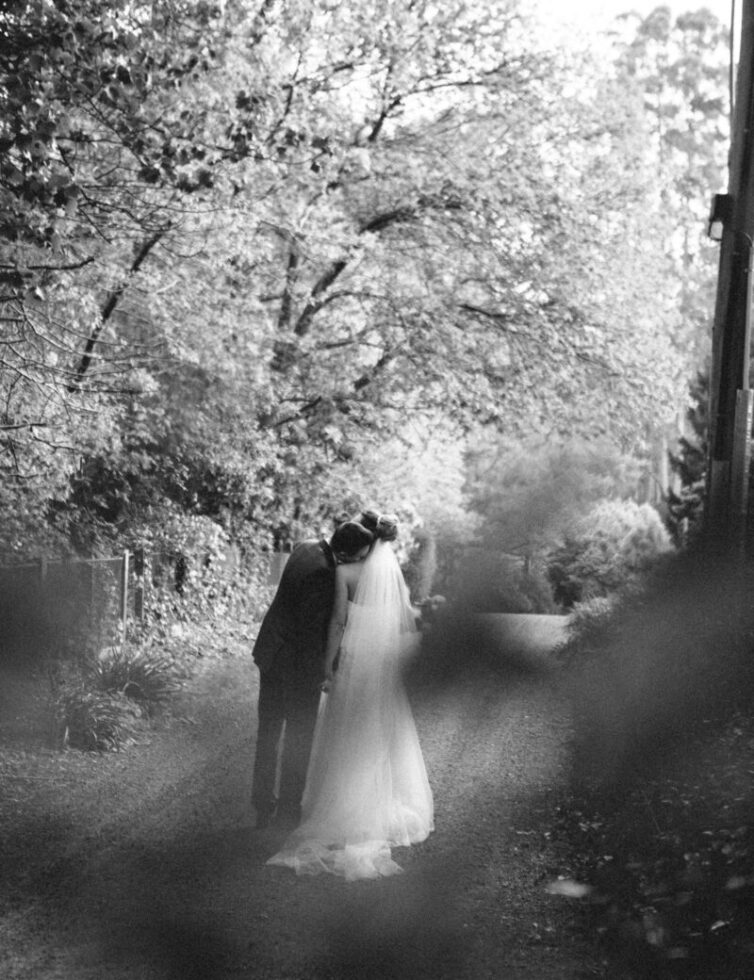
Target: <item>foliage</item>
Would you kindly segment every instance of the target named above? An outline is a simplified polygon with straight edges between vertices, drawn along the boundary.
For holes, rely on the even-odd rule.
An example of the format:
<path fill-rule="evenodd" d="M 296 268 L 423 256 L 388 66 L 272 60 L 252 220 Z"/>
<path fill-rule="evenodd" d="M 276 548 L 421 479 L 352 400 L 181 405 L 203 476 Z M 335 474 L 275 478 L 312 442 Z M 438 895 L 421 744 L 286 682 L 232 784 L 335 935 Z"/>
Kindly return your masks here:
<path fill-rule="evenodd" d="M 646 139 L 639 95 L 653 49 L 632 47 L 617 81 L 595 64 L 544 53 L 531 44 L 516 4 L 419 3 L 246 5 L 164 0 L 144 12 L 126 1 L 70 0 L 3 10 L 0 72 L 5 112 L 0 144 L 2 304 L 14 341 L 2 348 L 0 469 L 8 551 L 64 549 L 103 555 L 126 545 L 164 556 L 161 588 L 151 593 L 149 615 L 167 631 L 178 619 L 220 616 L 265 597 L 264 551 L 329 526 L 333 515 L 355 500 L 407 514 L 406 525 L 436 542 L 438 583 L 444 589 L 476 529 L 476 515 L 466 506 L 458 462 L 460 440 L 479 425 L 508 432 L 585 432 L 642 455 L 654 430 L 673 416 L 684 372 L 685 329 L 660 236 L 645 239 L 648 220 L 666 230 L 655 196 L 652 145 Z M 481 511 L 509 551 L 512 528 L 527 530 L 522 554 L 538 548 L 559 508 L 533 494 L 522 479 L 517 508 Z M 415 587 L 420 596 L 430 589 L 429 561 Z M 223 571 L 232 548 L 238 585 Z"/>
<path fill-rule="evenodd" d="M 754 734 L 749 713 L 731 717 L 725 725 L 688 738 L 683 748 L 665 756 L 659 767 L 637 771 L 631 784 L 612 794 L 569 793 L 557 806 L 553 828 L 554 837 L 568 848 L 568 871 L 583 888 L 584 924 L 599 935 L 610 969 L 617 975 L 628 969 L 632 977 L 672 980 L 733 980 L 746 975 L 754 946 L 751 924 L 754 907 L 754 852 L 752 848 L 751 793 L 746 777 Z"/>
<path fill-rule="evenodd" d="M 548 558 L 548 575 L 552 583 L 555 600 L 568 608 L 585 599 L 609 595 L 622 587 L 634 583 L 663 556 L 669 554 L 672 549 L 669 537 L 656 510 L 649 504 L 638 505 L 632 501 L 606 500 L 599 503 L 566 535 L 562 544 L 551 552 Z"/>
<path fill-rule="evenodd" d="M 291 338 L 277 341 L 281 431 L 322 432 L 341 446 L 359 438 L 354 429 L 388 423 L 391 416 L 437 409 L 466 420 L 550 428 L 554 419 L 592 431 L 603 428 L 607 414 L 623 432 L 643 396 L 634 373 L 638 351 L 644 355 L 641 384 L 669 364 L 667 350 L 657 350 L 657 338 L 666 334 L 657 273 L 661 258 L 643 267 L 646 251 L 625 245 L 635 233 L 635 201 L 642 196 L 640 163 L 635 184 L 628 188 L 625 167 L 615 168 L 610 151 L 632 139 L 631 157 L 640 155 L 634 117 L 608 131 L 598 118 L 604 106 L 559 98 L 558 113 L 552 113 L 552 95 L 541 83 L 549 65 L 513 58 L 494 80 L 475 79 L 469 58 L 495 58 L 493 51 L 480 56 L 482 24 L 473 39 L 463 22 L 463 49 L 445 100 L 424 100 L 421 116 L 408 111 L 409 100 L 419 96 L 421 66 L 405 60 L 411 44 L 424 45 L 420 33 L 440 31 L 453 11 L 422 25 L 430 9 L 420 3 L 402 27 L 408 32 L 390 56 L 401 64 L 404 86 L 384 119 L 379 115 L 379 134 L 355 148 L 369 168 L 344 170 L 327 199 L 338 220 L 318 205 L 311 224 L 305 200 L 290 199 L 291 242 L 277 261 L 292 271 L 291 292 L 283 291 L 277 323 Z M 602 246 L 616 250 L 614 266 L 633 296 L 647 284 L 647 317 L 632 322 L 632 344 L 619 314 L 628 308 L 594 287 L 595 224 L 603 234 Z M 598 206 L 585 218 L 591 197 L 582 191 L 584 180 L 600 182 L 593 195 L 604 206 L 608 186 L 614 195 L 610 218 L 601 217 Z M 584 147 L 569 131 L 603 126 L 605 145 Z M 453 92 L 459 75 L 479 89 L 474 103 L 461 102 Z M 343 241 L 333 258 L 320 248 L 321 222 L 331 219 L 327 243 Z M 516 42 L 511 31 L 505 28 L 495 44 L 499 51 Z M 377 116 L 381 93 L 365 91 L 365 103 Z M 299 382 L 321 386 L 308 401 L 298 390 Z M 405 178 L 397 183 L 391 179 L 400 158 Z M 582 162 L 576 189 L 576 143 Z M 630 374 L 617 412 L 618 389 Z M 336 384 L 323 391 L 324 373 Z M 307 263 L 299 257 L 305 244 Z"/>
<path fill-rule="evenodd" d="M 467 487 L 470 505 L 480 516 L 480 537 L 483 542 L 493 543 L 502 551 L 529 557 L 540 555 L 555 543 L 563 532 L 601 498 L 625 494 L 636 481 L 638 462 L 620 452 L 606 440 L 590 441 L 574 438 L 560 440 L 533 438 L 517 441 L 487 436 L 467 452 Z"/>
<path fill-rule="evenodd" d="M 566 641 L 557 651 L 560 658 L 568 662 L 576 657 L 588 657 L 603 647 L 609 635 L 614 617 L 618 594 L 613 592 L 610 596 L 597 596 L 582 602 L 575 602 L 569 613 Z"/>
<path fill-rule="evenodd" d="M 170 2 L 152 5 L 148 13 L 123 0 L 108 5 L 94 0 L 44 3 L 34 0 L 23 5 L 4 6 L 1 16 L 0 76 L 4 110 L 0 147 L 0 190 L 4 219 L 0 232 L 4 319 L 12 335 L 3 350 L 4 394 L 3 463 L 12 484 L 38 483 L 41 470 L 56 490 L 75 468 L 78 455 L 105 439 L 118 413 L 110 395 L 126 388 L 118 379 L 145 356 L 148 346 L 132 335 L 120 336 L 121 303 L 130 282 L 170 225 L 170 200 L 179 185 L 201 183 L 195 173 L 205 152 L 191 139 L 198 118 L 173 96 L 210 67 L 200 54 L 209 39 L 213 19 L 206 4 Z"/>
<path fill-rule="evenodd" d="M 644 589 L 615 608 L 605 630 L 592 638 L 599 654 L 573 674 L 573 784 L 560 809 L 557 829 L 569 846 L 569 871 L 587 893 L 588 924 L 607 940 L 611 972 L 619 975 L 626 966 L 632 976 L 722 980 L 746 975 L 752 949 L 751 916 L 752 880 L 750 756 L 754 734 L 751 709 L 754 674 L 752 663 L 751 567 L 702 550 L 697 544 L 656 569 Z"/>
<path fill-rule="evenodd" d="M 431 534 L 420 527 L 415 531 L 414 536 L 413 546 L 408 555 L 408 563 L 403 568 L 404 577 L 408 586 L 410 595 L 413 602 L 420 603 L 428 599 L 432 592 L 437 570 L 437 551 L 435 539 Z"/>
<path fill-rule="evenodd" d="M 500 611 L 518 612 L 544 614 L 554 614 L 560 611 L 558 605 L 554 600 L 550 584 L 540 565 L 520 568 L 506 579 L 505 586 L 505 591 L 509 596 L 510 609 L 503 607 Z"/>
<path fill-rule="evenodd" d="M 1 89 L 7 104 L 0 146 L 0 191 L 8 220 L 0 230 L 4 310 L 16 335 L 2 353 L 2 466 L 7 503 L 21 534 L 51 517 L 62 541 L 94 554 L 121 534 L 134 541 L 160 522 L 162 503 L 212 519 L 238 543 L 243 526 L 257 529 L 253 547 L 261 549 L 286 521 L 307 529 L 336 513 L 344 484 L 368 485 L 373 449 L 397 438 L 412 452 L 411 420 L 441 446 L 446 431 L 476 426 L 617 432 L 626 444 L 644 440 L 643 428 L 672 414 L 681 370 L 672 341 L 679 328 L 661 254 L 642 234 L 653 206 L 637 102 L 618 87 L 595 81 L 596 68 L 547 55 L 529 43 L 517 4 L 416 3 L 247 5 L 168 0 L 151 5 L 148 17 L 127 1 L 33 2 L 2 13 Z M 601 273 L 608 252 L 615 278 L 606 292 Z M 411 503 L 437 533 L 435 517 L 415 499 Z M 379 497 L 396 500 L 401 473 Z"/>
<path fill-rule="evenodd" d="M 59 716 L 64 744 L 77 749 L 103 751 L 118 750 L 133 743 L 143 727 L 143 713 L 138 703 L 125 695 L 89 690 L 83 687 L 69 692 L 59 702 Z"/>
<path fill-rule="evenodd" d="M 686 412 L 689 434 L 678 439 L 678 452 L 669 454 L 669 459 L 680 485 L 676 490 L 669 488 L 667 494 L 668 521 L 675 541 L 679 545 L 688 542 L 701 528 L 705 496 L 708 450 L 707 446 L 709 423 L 708 417 L 709 387 L 709 375 L 700 372 L 690 387 L 690 403 Z"/>
<path fill-rule="evenodd" d="M 93 669 L 94 681 L 99 688 L 108 694 L 123 695 L 136 702 L 147 716 L 176 693 L 180 685 L 176 662 L 153 646 L 134 647 L 125 645 L 120 647 L 111 648 L 98 657 Z"/>
<path fill-rule="evenodd" d="M 446 590 L 455 564 L 474 538 L 477 517 L 469 510 L 464 489 L 464 438 L 457 428 L 438 416 L 425 424 L 416 418 L 397 436 L 366 446 L 347 467 L 333 467 L 328 485 L 323 487 L 321 500 L 338 499 L 339 509 L 350 514 L 356 513 L 365 506 L 396 513 L 400 520 L 399 558 L 416 600 L 426 597 L 431 589 Z"/>
<path fill-rule="evenodd" d="M 260 546 L 258 535 L 240 533 L 232 539 L 229 532 L 208 518 L 182 514 L 175 509 L 166 519 L 159 532 L 152 537 L 151 579 L 147 589 L 147 618 L 155 626 L 159 624 L 163 630 L 173 621 L 216 624 L 229 617 L 242 621 L 257 618 L 269 601 L 272 592 L 269 580 L 271 550 Z M 266 536 L 261 540 L 266 547 Z"/>
<path fill-rule="evenodd" d="M 466 548 L 453 575 L 445 584 L 448 597 L 466 611 L 508 613 L 554 613 L 558 611 L 552 595 L 552 591 L 541 567 L 537 565 L 526 566 L 522 561 L 514 556 L 503 554 L 494 549 Z"/>
<path fill-rule="evenodd" d="M 627 18 L 618 60 L 619 70 L 641 90 L 645 117 L 649 122 L 647 137 L 656 148 L 655 159 L 657 185 L 663 209 L 674 217 L 666 232 L 665 247 L 675 266 L 681 313 L 688 326 L 687 343 L 695 368 L 702 364 L 708 352 L 718 257 L 715 247 L 698 233 L 705 225 L 711 193 L 725 185 L 729 146 L 729 95 L 727 81 L 730 59 L 729 27 L 704 7 L 672 17 L 668 6 L 658 6 L 646 18 Z"/>

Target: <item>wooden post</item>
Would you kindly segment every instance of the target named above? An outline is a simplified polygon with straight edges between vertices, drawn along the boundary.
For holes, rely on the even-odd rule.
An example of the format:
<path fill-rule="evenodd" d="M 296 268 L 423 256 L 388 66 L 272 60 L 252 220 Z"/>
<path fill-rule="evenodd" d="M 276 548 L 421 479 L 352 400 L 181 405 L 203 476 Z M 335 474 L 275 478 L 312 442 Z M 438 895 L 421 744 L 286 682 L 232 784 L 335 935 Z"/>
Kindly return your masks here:
<path fill-rule="evenodd" d="M 749 478 L 751 458 L 751 437 L 754 414 L 754 390 L 746 388 L 737 392 L 734 432 L 733 455 L 731 466 L 731 503 L 732 519 L 734 523 L 735 539 L 743 553 L 746 545 L 749 488 Z"/>
<path fill-rule="evenodd" d="M 726 551 L 738 551 L 743 528 L 738 508 L 747 506 L 740 489 L 747 485 L 750 456 L 747 445 L 751 435 L 742 428 L 748 419 L 747 398 L 750 349 L 751 273 L 754 238 L 754 48 L 754 3 L 744 3 L 742 7 L 741 38 L 731 144 L 729 183 L 729 212 L 723 225 L 713 338 L 710 396 L 710 442 L 705 520 L 705 534 L 710 544 Z"/>
<path fill-rule="evenodd" d="M 122 558 L 121 579 L 121 594 L 120 598 L 121 614 L 121 642 L 125 643 L 128 614 L 128 595 L 130 560 L 130 555 L 128 551 L 125 551 Z"/>
<path fill-rule="evenodd" d="M 270 566 L 268 577 L 268 584 L 272 585 L 276 587 L 279 583 L 286 564 L 290 556 L 288 552 L 280 551 L 275 551 L 271 553 Z"/>
<path fill-rule="evenodd" d="M 134 570 L 135 578 L 134 601 L 134 615 L 140 624 L 143 623 L 144 611 L 144 587 L 145 565 L 145 553 L 143 547 L 138 547 L 134 553 Z"/>
<path fill-rule="evenodd" d="M 49 614 L 48 596 L 47 591 L 48 567 L 49 563 L 46 557 L 39 558 L 39 574 L 38 595 L 36 600 L 40 605 L 40 609 L 45 609 L 43 615 Z"/>
<path fill-rule="evenodd" d="M 93 632 L 97 618 L 96 613 L 96 569 L 93 561 L 86 562 L 86 569 L 88 574 L 89 594 L 89 601 L 88 605 L 89 613 L 89 626 L 90 632 Z"/>

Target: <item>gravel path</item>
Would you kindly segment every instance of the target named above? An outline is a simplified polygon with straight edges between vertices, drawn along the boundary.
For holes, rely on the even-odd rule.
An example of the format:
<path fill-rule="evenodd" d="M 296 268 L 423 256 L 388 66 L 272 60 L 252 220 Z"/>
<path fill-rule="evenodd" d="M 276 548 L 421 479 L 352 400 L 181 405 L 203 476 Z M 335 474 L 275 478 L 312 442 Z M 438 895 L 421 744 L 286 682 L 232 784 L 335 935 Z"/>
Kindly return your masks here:
<path fill-rule="evenodd" d="M 11 868 L 0 893 L 0 974 L 8 980 L 307 980 L 366 978 L 433 978 L 437 980 L 567 980 L 603 976 L 596 952 L 586 945 L 577 928 L 577 910 L 565 899 L 546 894 L 547 881 L 569 871 L 548 836 L 555 799 L 566 773 L 567 703 L 554 674 L 517 679 L 487 672 L 412 698 L 436 802 L 436 831 L 424 845 L 394 852 L 406 874 L 381 881 L 347 883 L 328 877 L 299 879 L 285 869 L 264 866 L 281 841 L 279 830 L 252 831 L 250 767 L 253 756 L 256 673 L 247 656 L 214 662 L 193 680 L 173 721 L 144 745 L 114 756 L 91 759 L 77 754 L 4 753 L 4 788 L 18 781 L 15 807 L 0 808 L 4 867 Z"/>

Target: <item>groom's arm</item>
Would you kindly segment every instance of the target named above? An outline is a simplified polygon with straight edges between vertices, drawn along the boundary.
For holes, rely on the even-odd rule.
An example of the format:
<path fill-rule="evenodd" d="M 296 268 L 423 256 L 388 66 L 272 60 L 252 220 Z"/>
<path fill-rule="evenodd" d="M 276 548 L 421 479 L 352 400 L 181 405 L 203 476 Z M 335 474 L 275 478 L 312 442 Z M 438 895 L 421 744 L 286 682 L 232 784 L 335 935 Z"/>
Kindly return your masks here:
<path fill-rule="evenodd" d="M 348 597 L 346 580 L 342 565 L 337 567 L 335 579 L 335 592 L 332 612 L 329 623 L 324 665 L 326 683 L 334 678 L 334 665 L 339 649 L 346 623 L 348 606 Z"/>

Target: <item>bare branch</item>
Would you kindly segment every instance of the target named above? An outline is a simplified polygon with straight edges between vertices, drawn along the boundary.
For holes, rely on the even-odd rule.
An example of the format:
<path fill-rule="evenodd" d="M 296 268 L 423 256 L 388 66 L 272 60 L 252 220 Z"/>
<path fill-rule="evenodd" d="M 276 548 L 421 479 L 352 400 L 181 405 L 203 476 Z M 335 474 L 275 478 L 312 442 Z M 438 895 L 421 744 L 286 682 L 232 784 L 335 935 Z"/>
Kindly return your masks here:
<path fill-rule="evenodd" d="M 326 291 L 348 266 L 349 258 L 342 258 L 333 262 L 315 284 L 311 291 L 309 300 L 296 321 L 294 332 L 299 337 L 304 336 L 309 332 L 313 318 L 322 308 L 327 300 L 316 298 Z M 377 215 L 362 225 L 359 230 L 359 234 L 379 232 L 394 224 L 410 221 L 416 217 L 417 207 L 405 206 Z"/>
<path fill-rule="evenodd" d="M 39 427 L 47 427 L 51 423 L 40 421 L 31 421 L 27 422 L 10 424 L 0 423 L 0 431 L 9 431 L 23 429 L 29 429 Z"/>
<path fill-rule="evenodd" d="M 286 272 L 285 284 L 279 310 L 277 326 L 279 330 L 287 330 L 290 324 L 292 308 L 292 294 L 295 287 L 299 262 L 299 255 L 295 240 L 292 239 L 289 251 Z"/>
<path fill-rule="evenodd" d="M 140 267 L 151 251 L 169 229 L 168 225 L 157 231 L 143 242 L 133 261 L 127 277 L 113 290 L 105 303 L 101 313 L 100 320 L 88 339 L 82 356 L 76 371 L 77 382 L 81 380 L 91 365 L 94 348 L 102 330 L 116 308 L 126 289 L 131 277 L 137 273 Z M 78 389 L 78 383 L 74 383 L 69 386 L 69 391 L 74 391 Z"/>

